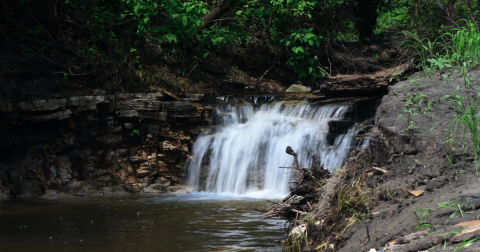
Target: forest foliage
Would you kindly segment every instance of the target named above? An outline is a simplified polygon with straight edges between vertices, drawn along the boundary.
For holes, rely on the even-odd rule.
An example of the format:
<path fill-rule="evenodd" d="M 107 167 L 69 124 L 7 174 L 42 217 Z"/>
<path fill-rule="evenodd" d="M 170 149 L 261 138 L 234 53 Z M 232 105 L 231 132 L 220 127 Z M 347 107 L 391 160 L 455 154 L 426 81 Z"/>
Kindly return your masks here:
<path fill-rule="evenodd" d="M 18 61 L 40 60 L 50 67 L 51 72 L 65 77 L 91 75 L 97 78 L 111 78 L 119 72 L 136 72 L 150 62 L 168 58 L 168 62 L 182 69 L 181 74 L 188 75 L 188 69 L 216 54 L 224 53 L 226 48 L 245 48 L 272 55 L 294 70 L 300 80 L 307 78 L 314 83 L 316 77 L 325 75 L 328 66 L 322 66 L 315 49 L 344 41 L 358 40 L 362 43 L 389 43 L 393 46 L 395 42 L 408 39 L 407 31 L 422 38 L 435 38 L 454 28 L 459 28 L 463 25 L 462 20 L 470 20 L 476 29 L 480 11 L 480 1 L 475 0 L 240 0 L 6 0 L 1 3 L 0 28 L 2 50 L 22 57 Z"/>

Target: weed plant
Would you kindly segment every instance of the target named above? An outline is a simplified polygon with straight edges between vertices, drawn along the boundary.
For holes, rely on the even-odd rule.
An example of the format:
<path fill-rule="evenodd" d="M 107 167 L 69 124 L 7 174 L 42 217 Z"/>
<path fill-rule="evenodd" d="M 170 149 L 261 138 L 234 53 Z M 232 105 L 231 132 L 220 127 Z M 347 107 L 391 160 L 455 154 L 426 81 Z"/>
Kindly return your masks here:
<path fill-rule="evenodd" d="M 438 203 L 436 209 L 428 208 L 421 208 L 414 211 L 414 216 L 418 219 L 419 223 L 417 225 L 415 231 L 421 228 L 428 227 L 428 230 L 438 228 L 439 225 L 434 225 L 427 223 L 428 219 L 433 213 L 437 213 L 439 210 L 443 210 L 448 209 L 453 211 L 445 221 L 445 225 L 451 220 L 457 217 L 458 212 L 463 219 L 466 214 L 470 214 L 474 212 L 468 212 L 462 209 L 474 209 L 474 207 L 459 203 L 460 199 L 452 200 L 442 203 Z"/>
<path fill-rule="evenodd" d="M 454 104 L 457 111 L 453 116 L 449 130 L 449 135 L 453 134 L 453 138 L 447 140 L 447 143 L 449 143 L 452 150 L 455 150 L 455 144 L 457 141 L 459 135 L 461 134 L 463 141 L 468 134 L 472 142 L 472 146 L 474 154 L 474 159 L 476 172 L 478 176 L 480 149 L 480 136 L 478 131 L 479 123 L 480 103 L 478 99 L 473 99 L 468 96 L 467 98 L 468 104 L 466 105 L 462 96 L 458 94 L 454 96 Z"/>
<path fill-rule="evenodd" d="M 476 29 L 474 23 L 466 21 L 466 26 L 457 29 L 451 33 L 446 33 L 438 37 L 434 40 L 426 39 L 421 39 L 417 34 L 410 32 L 406 32 L 406 35 L 412 36 L 412 40 L 405 41 L 401 45 L 414 51 L 419 58 L 418 67 L 424 70 L 428 78 L 437 72 L 441 72 L 446 69 L 456 66 L 455 72 L 459 72 L 461 76 L 465 79 L 465 87 L 472 87 L 471 80 L 473 76 L 467 72 L 471 69 L 480 65 L 480 34 Z"/>
<path fill-rule="evenodd" d="M 416 124 L 412 117 L 417 115 L 422 114 L 426 116 L 430 116 L 431 119 L 433 110 L 436 105 L 436 101 L 429 99 L 427 95 L 422 93 L 414 94 L 408 93 L 403 112 L 405 112 L 408 119 L 408 125 L 405 131 L 409 131 L 414 128 Z M 397 116 L 400 117 L 404 116 L 404 113 Z M 426 106 L 422 106 L 423 103 Z"/>
<path fill-rule="evenodd" d="M 452 42 L 450 47 L 446 54 L 446 58 L 456 65 L 468 69 L 474 68 L 480 64 L 480 35 L 477 31 L 474 24 L 468 21 L 466 27 L 458 28 L 455 34 L 449 33 L 446 34 L 452 37 Z"/>
<path fill-rule="evenodd" d="M 474 238 L 476 239 L 467 240 L 469 241 L 465 240 L 456 248 L 455 249 L 454 251 L 457 251 L 463 248 L 469 244 L 479 239 L 480 239 L 480 238 Z"/>
<path fill-rule="evenodd" d="M 289 244 L 284 249 L 284 250 L 292 252 L 301 252 L 302 250 L 302 245 L 309 245 L 307 233 L 307 231 L 304 232 L 302 231 L 301 230 L 299 235 L 291 235 L 288 240 Z M 282 246 L 284 246 L 283 243 Z"/>
<path fill-rule="evenodd" d="M 352 212 L 365 211 L 367 207 L 372 200 L 371 195 L 371 191 L 362 187 L 362 186 L 358 184 L 352 187 L 346 185 L 339 190 L 337 197 L 337 210 L 340 214 L 343 210 L 347 210 Z"/>
<path fill-rule="evenodd" d="M 443 77 L 449 81 L 453 78 L 453 73 L 457 72 L 464 81 L 465 88 L 474 88 L 475 79 L 469 70 L 480 65 L 480 33 L 478 32 L 474 23 L 469 21 L 465 21 L 465 25 L 450 32 L 445 33 L 433 40 L 427 39 L 421 39 L 416 33 L 406 32 L 412 39 L 403 43 L 402 45 L 412 50 L 419 58 L 418 67 L 424 70 L 427 76 L 430 77 L 437 73 L 441 73 Z M 459 140 L 463 141 L 469 136 L 471 141 L 475 164 L 475 169 L 478 177 L 478 170 L 480 163 L 480 136 L 478 130 L 479 125 L 480 103 L 478 97 L 465 97 L 458 92 L 459 87 L 457 87 L 456 93 L 445 95 L 444 98 L 450 98 L 450 104 L 455 108 L 456 112 L 452 117 L 449 129 L 449 137 L 446 141 L 452 151 L 455 151 L 455 146 L 459 144 Z M 410 117 L 418 112 L 411 97 L 418 95 L 410 95 L 406 102 L 405 111 L 410 122 L 407 130 L 410 130 L 415 124 Z M 428 114 L 431 114 L 434 106 L 429 105 Z M 463 150 L 465 154 L 468 147 Z M 449 73 L 443 73 L 445 71 L 449 71 Z"/>

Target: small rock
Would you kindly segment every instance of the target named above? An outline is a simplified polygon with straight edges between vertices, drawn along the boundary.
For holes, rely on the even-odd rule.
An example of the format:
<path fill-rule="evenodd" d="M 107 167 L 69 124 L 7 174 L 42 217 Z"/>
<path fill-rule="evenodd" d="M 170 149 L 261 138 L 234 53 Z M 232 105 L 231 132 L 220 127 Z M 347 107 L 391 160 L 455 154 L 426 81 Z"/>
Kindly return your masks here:
<path fill-rule="evenodd" d="M 52 200 L 58 199 L 57 191 L 49 189 L 48 188 L 45 192 L 45 194 L 40 196 L 39 198 L 41 199 L 45 199 Z"/>
<path fill-rule="evenodd" d="M 300 225 L 292 229 L 293 230 L 289 233 L 289 237 L 294 235 L 296 236 L 300 236 L 306 234 L 306 228 L 307 228 L 305 224 L 301 224 L 303 225 Z"/>
<path fill-rule="evenodd" d="M 396 244 L 398 242 L 395 240 L 389 242 L 388 241 L 387 246 L 392 246 Z"/>
<path fill-rule="evenodd" d="M 314 250 L 314 248 L 309 246 L 304 246 L 301 251 L 304 252 L 313 252 Z"/>

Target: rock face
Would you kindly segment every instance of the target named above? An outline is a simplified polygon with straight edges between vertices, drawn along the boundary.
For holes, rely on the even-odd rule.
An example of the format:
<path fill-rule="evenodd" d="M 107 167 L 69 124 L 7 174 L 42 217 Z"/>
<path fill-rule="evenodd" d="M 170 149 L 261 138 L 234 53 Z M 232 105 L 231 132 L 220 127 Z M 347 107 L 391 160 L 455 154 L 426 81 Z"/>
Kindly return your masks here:
<path fill-rule="evenodd" d="M 7 102 L 0 104 L 0 200 L 12 197 L 42 197 L 48 199 L 70 194 L 79 195 L 112 195 L 126 193 L 179 193 L 187 191 L 177 185 L 183 179 L 185 163 L 193 139 L 186 126 L 203 125 L 211 107 L 190 103 L 199 100 L 200 95 L 190 94 L 192 101 L 167 101 L 168 97 L 160 92 L 156 93 L 133 93 L 129 94 L 84 96 L 55 99 L 18 102 Z"/>
<path fill-rule="evenodd" d="M 311 88 L 310 87 L 306 87 L 302 85 L 294 84 L 290 86 L 286 91 L 287 93 L 292 92 L 301 92 L 305 93 L 307 92 L 311 92 Z"/>

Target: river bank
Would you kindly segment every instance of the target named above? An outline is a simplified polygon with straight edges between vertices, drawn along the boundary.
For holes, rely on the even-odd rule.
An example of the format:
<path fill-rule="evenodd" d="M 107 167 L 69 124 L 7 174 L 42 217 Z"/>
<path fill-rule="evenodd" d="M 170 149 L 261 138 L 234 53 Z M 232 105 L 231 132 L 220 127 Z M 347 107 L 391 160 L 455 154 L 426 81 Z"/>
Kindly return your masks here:
<path fill-rule="evenodd" d="M 464 148 L 473 145 L 468 130 L 465 140 L 461 135 L 455 136 L 451 117 L 458 112 L 454 99 L 455 95 L 463 95 L 463 100 L 468 107 L 467 97 L 476 97 L 475 89 L 465 88 L 464 79 L 455 74 L 451 80 L 439 75 L 429 78 L 423 78 L 421 71 L 406 80 L 389 87 L 388 95 L 384 96 L 376 114 L 376 122 L 371 134 L 369 146 L 346 163 L 317 193 L 317 202 L 313 209 L 306 215 L 298 217 L 297 225 L 306 224 L 310 243 L 305 249 L 313 249 L 343 251 L 417 251 L 425 250 L 452 251 L 463 243 L 479 236 L 480 232 L 478 227 L 480 184 L 476 175 L 472 147 Z M 478 251 L 478 244 L 474 243 L 460 251 Z M 478 79 L 480 72 L 477 70 L 470 72 Z M 455 139 L 455 145 L 449 145 L 448 139 Z M 413 113 L 407 112 L 414 107 Z"/>

